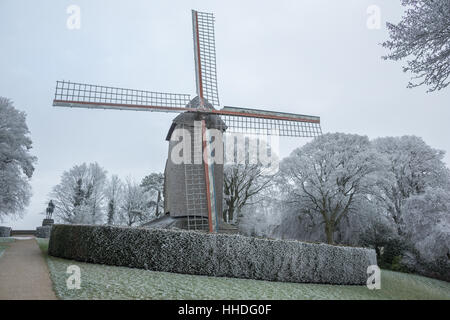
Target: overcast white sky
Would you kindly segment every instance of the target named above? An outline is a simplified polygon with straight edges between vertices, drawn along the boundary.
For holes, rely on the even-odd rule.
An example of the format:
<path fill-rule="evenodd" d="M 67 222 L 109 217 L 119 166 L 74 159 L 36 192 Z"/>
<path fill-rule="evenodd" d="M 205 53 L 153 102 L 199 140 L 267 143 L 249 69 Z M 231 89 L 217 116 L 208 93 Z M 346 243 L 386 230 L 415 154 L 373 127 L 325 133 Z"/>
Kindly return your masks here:
<path fill-rule="evenodd" d="M 140 179 L 148 173 L 163 170 L 167 152 L 166 134 L 174 114 L 57 108 L 51 107 L 56 79 L 157 91 L 195 94 L 191 16 L 191 9 L 215 13 L 219 95 L 223 105 L 283 111 L 321 116 L 323 131 L 355 133 L 375 138 L 380 136 L 419 135 L 433 147 L 449 151 L 450 90 L 426 95 L 426 88 L 406 89 L 409 76 L 401 71 L 401 63 L 383 61 L 380 57 L 386 52 L 379 45 L 387 36 L 385 21 L 397 22 L 403 12 L 399 0 L 367 0 L 217 1 L 154 1 L 68 0 L 50 1 L 0 0 L 0 95 L 12 99 L 18 109 L 25 111 L 34 144 L 33 153 L 39 158 L 32 181 L 33 199 L 23 219 L 2 223 L 17 229 L 33 229 L 41 223 L 51 188 L 58 183 L 62 172 L 77 164 L 96 161 L 111 173 Z M 81 8 L 81 30 L 68 30 L 66 8 L 73 3 Z M 366 27 L 368 5 L 380 6 L 382 25 L 380 30 L 371 30 Z M 297 139 L 281 139 L 281 156 L 287 156 L 301 141 Z"/>

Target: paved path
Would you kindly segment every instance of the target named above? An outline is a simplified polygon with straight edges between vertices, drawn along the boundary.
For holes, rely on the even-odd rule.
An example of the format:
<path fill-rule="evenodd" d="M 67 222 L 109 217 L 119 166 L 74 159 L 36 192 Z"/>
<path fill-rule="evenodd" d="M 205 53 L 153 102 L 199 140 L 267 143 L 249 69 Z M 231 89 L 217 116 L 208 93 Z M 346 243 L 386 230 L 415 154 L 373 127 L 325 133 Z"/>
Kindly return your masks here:
<path fill-rule="evenodd" d="M 52 288 L 52 283 L 50 279 L 47 264 L 35 239 L 28 239 L 26 240 L 19 240 L 9 243 L 2 243 L 7 247 L 0 259 L 0 300 L 21 300 L 25 299 L 40 300 L 52 300 L 56 298 Z"/>

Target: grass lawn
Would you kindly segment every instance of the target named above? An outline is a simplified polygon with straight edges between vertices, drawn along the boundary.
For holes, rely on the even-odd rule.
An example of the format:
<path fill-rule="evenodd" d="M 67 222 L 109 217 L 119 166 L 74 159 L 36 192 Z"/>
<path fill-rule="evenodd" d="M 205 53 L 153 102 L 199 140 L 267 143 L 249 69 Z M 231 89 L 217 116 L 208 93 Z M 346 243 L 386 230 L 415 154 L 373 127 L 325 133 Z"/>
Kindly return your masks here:
<path fill-rule="evenodd" d="M 205 299 L 292 299 L 296 300 L 305 299 L 445 299 L 450 300 L 450 283 L 414 275 L 382 270 L 381 290 L 370 290 L 363 286 L 340 286 L 334 285 L 289 283 L 230 278 L 220 278 L 169 273 L 85 263 L 52 257 L 47 255 L 48 240 L 42 239 L 36 239 L 47 260 L 55 291 L 58 297 L 62 299 Z M 78 265 L 81 270 L 81 289 L 67 289 L 66 280 L 69 276 L 66 271 L 69 265 Z"/>

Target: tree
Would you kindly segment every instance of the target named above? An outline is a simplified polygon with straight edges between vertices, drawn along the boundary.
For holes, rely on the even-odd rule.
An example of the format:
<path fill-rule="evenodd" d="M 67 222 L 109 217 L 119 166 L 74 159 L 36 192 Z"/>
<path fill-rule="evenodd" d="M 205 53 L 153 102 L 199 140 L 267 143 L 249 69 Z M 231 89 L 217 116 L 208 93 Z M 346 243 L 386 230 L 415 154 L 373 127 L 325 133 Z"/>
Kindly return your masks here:
<path fill-rule="evenodd" d="M 402 207 L 406 199 L 412 196 L 424 193 L 427 187 L 440 187 L 445 189 L 449 189 L 450 175 L 449 170 L 443 161 L 445 153 L 444 151 L 434 149 L 427 145 L 421 138 L 414 136 L 404 136 L 402 137 L 391 137 L 379 138 L 373 141 L 374 148 L 388 161 L 388 170 L 390 171 L 392 179 L 379 184 L 380 194 L 379 198 L 389 212 L 397 226 L 399 234 L 401 234 L 403 221 L 402 216 Z"/>
<path fill-rule="evenodd" d="M 38 159 L 31 155 L 32 142 L 26 122 L 26 114 L 14 108 L 13 103 L 8 99 L 0 97 L 0 221 L 7 216 L 21 216 L 25 207 L 28 205 L 31 194 L 31 189 L 29 181 L 34 171 L 34 164 Z"/>
<path fill-rule="evenodd" d="M 88 170 L 89 175 L 87 177 L 88 188 L 88 193 L 86 193 L 86 205 L 88 206 L 89 212 L 91 216 L 91 223 L 97 224 L 103 222 L 103 210 L 105 195 L 104 189 L 106 184 L 107 178 L 107 171 L 105 170 L 96 163 L 89 165 Z"/>
<path fill-rule="evenodd" d="M 225 153 L 226 163 L 224 166 L 224 194 L 223 221 L 237 223 L 242 214 L 242 209 L 246 206 L 254 205 L 253 200 L 261 203 L 264 198 L 263 191 L 269 187 L 276 173 L 273 169 L 278 169 L 279 159 L 275 151 L 264 137 L 238 136 L 232 134 L 225 136 Z"/>
<path fill-rule="evenodd" d="M 147 192 L 148 192 L 151 199 L 149 205 L 154 208 L 154 216 L 158 218 L 164 209 L 164 199 L 163 195 L 164 181 L 164 175 L 161 173 L 152 173 L 144 177 L 141 183 L 141 187 Z"/>
<path fill-rule="evenodd" d="M 133 226 L 139 223 L 140 224 L 147 222 L 151 220 L 152 216 L 149 211 L 149 194 L 138 184 L 130 179 L 127 179 L 123 189 L 123 196 L 120 207 L 120 211 L 121 223 L 129 226 Z"/>
<path fill-rule="evenodd" d="M 410 82 L 407 87 L 411 88 L 423 85 L 429 86 L 428 92 L 442 89 L 448 86 L 450 82 L 449 78 L 450 74 L 450 2 L 446 0 L 402 0 L 402 4 L 408 8 L 405 15 L 397 25 L 387 22 L 387 26 L 391 39 L 381 44 L 392 52 L 382 58 L 386 59 L 395 60 L 409 59 L 403 68 L 405 72 L 410 72 L 415 75 L 412 79 L 418 79 L 417 83 Z"/>
<path fill-rule="evenodd" d="M 429 187 L 421 194 L 412 196 L 406 200 L 402 209 L 403 213 L 405 236 L 414 248 L 405 260 L 409 267 L 419 273 L 449 281 L 450 281 L 450 195 L 449 191 L 441 188 L 433 188 Z"/>
<path fill-rule="evenodd" d="M 51 195 L 54 199 L 55 207 L 55 216 L 65 223 L 74 224 L 74 223 L 95 224 L 102 223 L 103 219 L 102 213 L 104 202 L 104 190 L 106 179 L 106 171 L 96 163 L 92 163 L 88 165 L 84 164 L 74 166 L 68 171 L 64 172 L 61 178 L 61 182 L 53 188 Z"/>
<path fill-rule="evenodd" d="M 318 218 L 324 227 L 327 242 L 333 245 L 335 233 L 341 222 L 351 212 L 357 212 L 370 197 L 374 183 L 383 173 L 385 163 L 373 149 L 367 137 L 355 135 L 337 133 L 335 134 L 325 134 L 316 138 L 304 146 L 296 150 L 281 162 L 281 169 L 280 173 L 284 182 L 286 201 L 295 206 L 297 214 L 309 216 L 313 220 Z"/>
<path fill-rule="evenodd" d="M 255 196 L 267 187 L 268 187 L 272 177 L 264 174 L 264 170 L 262 166 L 258 164 L 252 164 L 246 163 L 242 164 L 226 165 L 224 169 L 224 193 L 226 206 L 223 211 L 223 219 L 227 222 L 235 221 L 244 206 L 248 204 L 251 198 Z"/>
<path fill-rule="evenodd" d="M 269 176 L 264 178 L 263 184 L 269 180 L 270 182 L 256 194 L 244 205 L 239 213 L 239 232 L 246 235 L 270 238 L 277 237 L 278 226 L 282 224 L 283 203 L 279 198 L 280 190 L 278 184 L 274 183 L 275 177 Z"/>
<path fill-rule="evenodd" d="M 394 224 L 386 217 L 380 214 L 371 217 L 366 222 L 366 226 L 360 234 L 359 239 L 361 245 L 375 249 L 377 256 L 377 263 L 380 267 L 393 270 L 400 271 L 399 265 L 402 256 L 407 247 L 406 242 L 398 234 Z"/>
<path fill-rule="evenodd" d="M 117 175 L 112 175 L 111 179 L 107 183 L 105 191 L 105 195 L 107 204 L 107 224 L 112 226 L 117 218 L 119 208 L 122 198 L 123 187 L 123 183 Z"/>

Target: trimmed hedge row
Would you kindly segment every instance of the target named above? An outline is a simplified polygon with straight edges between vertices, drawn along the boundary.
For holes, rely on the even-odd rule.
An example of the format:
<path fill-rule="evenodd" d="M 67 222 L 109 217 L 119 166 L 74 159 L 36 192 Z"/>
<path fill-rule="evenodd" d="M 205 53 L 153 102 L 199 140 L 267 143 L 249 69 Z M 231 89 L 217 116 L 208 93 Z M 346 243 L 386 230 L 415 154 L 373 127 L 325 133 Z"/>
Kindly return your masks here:
<path fill-rule="evenodd" d="M 0 226 L 0 237 L 10 237 L 11 229 L 12 228 L 8 227 Z"/>
<path fill-rule="evenodd" d="M 345 247 L 306 243 L 293 240 L 273 240 L 226 234 L 209 234 L 179 230 L 131 228 L 122 227 L 81 225 L 53 225 L 49 242 L 48 253 L 53 256 L 92 263 L 141 268 L 152 270 L 188 274 L 290 282 L 342 284 L 365 284 L 368 276 L 366 272 L 368 266 L 376 264 L 376 255 L 374 250 L 361 248 Z"/>

